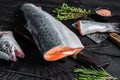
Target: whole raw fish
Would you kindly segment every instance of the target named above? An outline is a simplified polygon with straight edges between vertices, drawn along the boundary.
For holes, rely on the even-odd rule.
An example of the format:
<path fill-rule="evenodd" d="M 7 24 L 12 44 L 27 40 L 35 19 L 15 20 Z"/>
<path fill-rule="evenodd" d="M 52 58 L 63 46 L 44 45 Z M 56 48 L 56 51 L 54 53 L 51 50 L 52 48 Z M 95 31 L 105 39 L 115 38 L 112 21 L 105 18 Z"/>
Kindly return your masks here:
<path fill-rule="evenodd" d="M 9 60 L 13 61 L 17 61 L 16 55 L 17 56 L 21 58 L 24 58 L 25 56 L 22 50 L 16 41 L 13 35 L 12 31 L 0 31 L 0 59 L 3 59 L 9 61 Z"/>
<path fill-rule="evenodd" d="M 78 37 L 69 29 L 63 24 L 59 21 L 57 20 L 48 13 L 40 8 L 39 8 L 36 6 L 32 4 L 28 3 L 24 4 L 21 8 L 22 12 L 23 10 L 24 16 L 27 22 L 25 27 L 27 28 L 32 35 L 39 49 L 43 55 L 43 58 L 47 61 L 55 61 L 63 58 L 67 56 L 74 56 L 81 51 L 84 47 Z"/>

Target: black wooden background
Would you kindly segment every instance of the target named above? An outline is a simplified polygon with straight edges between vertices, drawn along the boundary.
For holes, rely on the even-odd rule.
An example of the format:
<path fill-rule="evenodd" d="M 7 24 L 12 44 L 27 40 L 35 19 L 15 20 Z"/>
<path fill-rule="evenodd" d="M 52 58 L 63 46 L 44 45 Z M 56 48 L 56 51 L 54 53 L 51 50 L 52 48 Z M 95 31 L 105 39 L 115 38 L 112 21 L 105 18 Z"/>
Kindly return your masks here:
<path fill-rule="evenodd" d="M 82 63 L 73 59 L 69 57 L 66 59 L 62 61 L 50 62 L 45 62 L 41 57 L 40 53 L 36 47 L 29 41 L 19 34 L 14 34 L 18 42 L 24 51 L 26 56 L 24 59 L 18 59 L 18 61 L 14 63 L 13 62 L 9 62 L 2 60 L 0 60 L 0 80 L 50 80 L 73 80 L 71 79 L 77 75 L 73 73 L 72 70 L 77 67 L 80 67 Z M 2 31 L 2 28 L 15 28 L 16 32 L 18 32 L 22 34 L 26 34 L 26 33 L 23 27 L 20 23 L 18 23 L 16 17 L 15 19 L 16 14 L 15 13 L 17 8 L 24 3 L 32 3 L 38 6 L 41 6 L 43 10 L 44 10 L 53 15 L 52 10 L 64 2 L 69 4 L 70 5 L 78 7 L 82 7 L 93 10 L 98 7 L 106 7 L 112 9 L 115 16 L 118 15 L 117 17 L 119 18 L 120 12 L 120 0 L 0 0 L 0 28 Z M 78 20 L 71 20 L 67 21 L 63 21 L 63 23 L 67 26 L 74 32 L 78 35 L 85 47 L 86 47 L 85 52 L 90 54 L 90 55 L 94 57 L 98 60 L 103 62 L 107 62 L 110 64 L 108 68 L 105 69 L 112 75 L 119 78 L 120 80 L 120 50 L 119 46 L 115 45 L 112 41 L 109 40 L 109 38 L 100 44 L 96 44 L 88 38 L 85 36 L 81 37 L 78 32 L 78 31 L 71 27 L 71 24 Z M 93 47 L 94 49 L 94 50 L 92 49 Z M 89 64 L 88 62 L 87 66 Z"/>

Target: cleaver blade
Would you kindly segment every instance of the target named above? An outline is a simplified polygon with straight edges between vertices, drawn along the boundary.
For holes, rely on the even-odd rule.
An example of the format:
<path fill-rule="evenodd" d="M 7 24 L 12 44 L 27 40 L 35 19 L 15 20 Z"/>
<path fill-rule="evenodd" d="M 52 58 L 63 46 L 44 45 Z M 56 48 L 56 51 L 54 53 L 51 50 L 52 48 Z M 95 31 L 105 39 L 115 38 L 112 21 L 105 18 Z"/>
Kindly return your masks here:
<path fill-rule="evenodd" d="M 94 41 L 94 42 L 98 44 L 107 39 L 109 35 L 106 33 L 90 33 L 92 34 L 88 34 L 87 37 Z"/>

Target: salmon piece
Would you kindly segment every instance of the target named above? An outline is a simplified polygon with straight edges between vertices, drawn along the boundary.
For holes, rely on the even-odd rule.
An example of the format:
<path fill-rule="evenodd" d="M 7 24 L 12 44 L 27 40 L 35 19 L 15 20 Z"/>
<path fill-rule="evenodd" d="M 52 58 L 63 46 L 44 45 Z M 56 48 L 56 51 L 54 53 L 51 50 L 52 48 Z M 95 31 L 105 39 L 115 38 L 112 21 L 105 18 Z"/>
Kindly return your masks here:
<path fill-rule="evenodd" d="M 25 28 L 32 34 L 33 38 L 34 39 L 37 46 L 40 51 L 40 52 L 43 56 L 43 58 L 47 61 L 56 61 L 68 56 L 72 56 L 81 51 L 84 47 L 81 42 L 79 38 L 77 37 L 75 33 L 74 33 L 61 22 L 57 20 L 52 16 L 41 8 L 39 8 L 36 6 L 32 4 L 28 3 L 24 4 L 21 8 L 22 12 L 23 10 L 23 15 L 26 21 L 26 25 Z"/>

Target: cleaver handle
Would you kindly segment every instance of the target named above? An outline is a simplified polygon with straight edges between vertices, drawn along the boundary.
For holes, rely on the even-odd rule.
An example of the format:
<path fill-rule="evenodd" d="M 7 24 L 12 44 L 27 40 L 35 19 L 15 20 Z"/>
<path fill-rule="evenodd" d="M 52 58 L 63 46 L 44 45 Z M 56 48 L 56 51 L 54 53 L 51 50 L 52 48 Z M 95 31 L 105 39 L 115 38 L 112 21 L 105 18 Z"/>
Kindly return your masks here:
<path fill-rule="evenodd" d="M 109 38 L 110 36 L 110 39 L 116 43 L 116 44 L 120 46 L 120 35 L 119 35 L 116 33 L 110 33 Z"/>
<path fill-rule="evenodd" d="M 93 67 L 97 66 L 97 68 L 102 68 L 106 69 L 109 65 L 109 63 L 108 62 L 104 62 L 100 60 L 99 61 L 95 58 L 90 55 L 83 52 L 79 52 L 81 53 L 77 55 L 76 61 L 77 61 L 89 66 L 92 65 Z"/>

